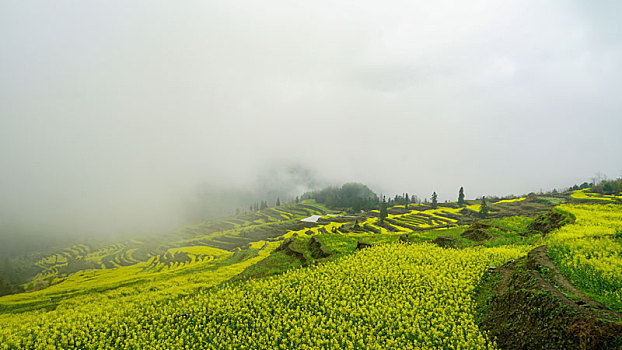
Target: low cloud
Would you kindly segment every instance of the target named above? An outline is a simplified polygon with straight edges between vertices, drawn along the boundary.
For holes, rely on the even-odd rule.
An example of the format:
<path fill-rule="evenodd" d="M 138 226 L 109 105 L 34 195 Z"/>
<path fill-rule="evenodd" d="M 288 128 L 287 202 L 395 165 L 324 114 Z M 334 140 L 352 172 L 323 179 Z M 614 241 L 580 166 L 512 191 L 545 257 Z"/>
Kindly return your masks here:
<path fill-rule="evenodd" d="M 284 194 L 304 190 L 310 179 L 280 180 L 292 163 L 313 173 L 314 185 L 360 181 L 385 194 L 407 192 L 423 197 L 436 191 L 442 200 L 455 198 L 459 187 L 464 185 L 468 198 L 488 194 L 523 193 L 584 182 L 598 170 L 614 178 L 622 173 L 619 157 L 622 103 L 617 90 L 622 76 L 620 30 L 615 14 L 620 12 L 620 4 L 583 4 L 578 2 L 478 1 L 461 4 L 447 1 L 348 2 L 344 1 L 210 2 L 190 1 L 174 4 L 158 1 L 128 4 L 120 1 L 93 2 L 5 2 L 0 7 L 0 185 L 0 218 L 1 222 L 73 232 L 103 232 L 163 230 L 187 222 L 187 205 L 198 192 L 230 189 L 256 199 L 282 185 Z"/>

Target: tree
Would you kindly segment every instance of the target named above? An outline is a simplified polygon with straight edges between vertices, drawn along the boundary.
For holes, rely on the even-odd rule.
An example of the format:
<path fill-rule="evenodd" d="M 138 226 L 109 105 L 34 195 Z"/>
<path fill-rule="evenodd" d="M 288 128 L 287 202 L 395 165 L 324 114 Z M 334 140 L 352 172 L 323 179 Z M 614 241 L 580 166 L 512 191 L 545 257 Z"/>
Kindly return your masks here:
<path fill-rule="evenodd" d="M 379 207 L 380 215 L 380 225 L 382 225 L 384 224 L 384 220 L 387 216 L 388 218 L 387 204 L 383 197 L 382 203 L 381 201 L 380 205 L 380 209 Z"/>
<path fill-rule="evenodd" d="M 280 206 L 281 202 L 280 203 L 280 199 L 281 198 L 277 197 L 276 204 L 274 205 L 279 206 Z"/>
<path fill-rule="evenodd" d="M 296 204 L 300 203 L 299 202 L 299 198 L 300 197 L 296 196 L 295 201 Z"/>
<path fill-rule="evenodd" d="M 480 218 L 486 218 L 488 215 L 488 209 L 485 196 L 484 197 L 483 195 L 482 200 L 479 213 Z"/>
<path fill-rule="evenodd" d="M 459 191 L 458 200 L 457 204 L 460 206 L 464 206 L 465 204 L 464 196 L 465 198 L 463 187 L 460 187 Z"/>
<path fill-rule="evenodd" d="M 268 208 L 267 202 L 265 201 L 261 201 L 260 206 L 260 208 L 258 209 L 262 210 Z"/>
<path fill-rule="evenodd" d="M 608 182 L 604 184 L 603 188 L 603 192 L 606 194 L 612 194 L 614 191 L 614 187 L 612 182 Z"/>
<path fill-rule="evenodd" d="M 434 209 L 438 208 L 438 203 L 437 196 L 436 192 L 433 192 L 431 199 L 431 207 Z"/>
<path fill-rule="evenodd" d="M 415 195 L 412 195 L 411 198 L 411 202 L 417 204 L 421 204 L 421 200 Z"/>

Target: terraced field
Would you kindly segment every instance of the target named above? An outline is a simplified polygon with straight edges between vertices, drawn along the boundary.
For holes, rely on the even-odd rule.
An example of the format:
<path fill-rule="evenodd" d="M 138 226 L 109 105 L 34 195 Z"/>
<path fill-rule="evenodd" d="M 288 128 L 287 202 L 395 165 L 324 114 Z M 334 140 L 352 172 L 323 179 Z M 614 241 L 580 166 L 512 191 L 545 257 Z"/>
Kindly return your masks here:
<path fill-rule="evenodd" d="M 84 243 L 63 249 L 36 262 L 42 271 L 31 284 L 36 291 L 0 297 L 0 342 L 5 349 L 60 347 L 137 348 L 295 348 L 396 348 L 496 348 L 496 342 L 476 320 L 474 290 L 489 268 L 522 258 L 535 248 L 548 243 L 550 256 L 565 276 L 590 296 L 615 310 L 620 310 L 621 267 L 619 251 L 620 205 L 576 204 L 586 199 L 576 198 L 572 196 L 531 196 L 502 200 L 489 204 L 490 217 L 478 219 L 479 204 L 473 201 L 463 208 L 451 203 L 433 209 L 424 205 L 392 206 L 383 225 L 376 210 L 354 215 L 333 211 L 311 201 L 195 224 L 150 241 L 137 239 L 99 247 Z M 547 221 L 557 214 L 577 220 L 559 229 Z M 300 221 L 312 215 L 323 215 L 316 224 Z"/>
<path fill-rule="evenodd" d="M 604 203 L 602 202 L 617 203 L 622 203 L 622 193 L 609 195 L 605 195 L 598 193 L 591 193 L 589 187 L 585 189 L 577 190 L 572 193 L 571 196 L 574 199 L 585 201 L 599 202 Z"/>
<path fill-rule="evenodd" d="M 165 290 L 157 284 L 124 287 L 94 295 L 85 295 L 61 304 L 54 311 L 26 313 L 15 317 L 0 316 L 4 326 L 0 333 L 4 348 L 39 348 L 51 343 L 64 348 L 80 347 L 86 345 L 104 348 L 192 348 L 221 349 L 231 347 L 249 349 L 283 349 L 352 348 L 375 349 L 413 349 L 422 347 L 475 348 L 493 347 L 494 343 L 479 331 L 472 315 L 473 302 L 470 295 L 480 276 L 489 265 L 499 264 L 526 253 L 526 248 L 496 248 L 492 250 L 477 249 L 458 251 L 419 245 L 392 244 L 379 246 L 317 268 L 296 270 L 274 278 L 248 283 L 225 285 L 220 289 L 200 290 L 188 296 L 182 293 L 197 275 L 186 276 L 175 282 L 179 285 Z M 206 287 L 223 281 L 239 270 L 234 263 L 227 272 L 220 268 L 200 276 Z M 146 287 L 159 289 L 144 294 Z M 431 271 L 445 271 L 436 275 Z"/>
<path fill-rule="evenodd" d="M 231 251 L 248 246 L 250 243 L 266 239 L 272 240 L 291 230 L 313 225 L 303 224 L 299 220 L 310 215 L 325 213 L 327 209 L 317 203 L 309 202 L 304 204 L 272 208 L 227 218 L 211 220 L 184 227 L 171 234 L 152 237 L 142 240 L 132 240 L 125 242 L 111 244 L 96 248 L 86 244 L 75 245 L 43 258 L 34 264 L 41 269 L 30 285 L 30 289 L 37 289 L 59 281 L 75 272 L 91 269 L 113 269 L 147 262 L 151 266 L 178 264 L 185 264 L 201 258 L 193 254 L 183 254 L 184 248 L 197 247 L 213 248 Z"/>
<path fill-rule="evenodd" d="M 472 206 L 464 208 L 443 207 L 435 209 L 420 205 L 396 206 L 389 209 L 390 213 L 384 224 L 380 227 L 377 210 L 354 216 L 345 215 L 338 213 L 327 215 L 328 209 L 312 201 L 306 201 L 297 205 L 286 205 L 226 218 L 212 220 L 181 228 L 176 232 L 144 240 L 136 239 L 99 247 L 87 244 L 75 245 L 43 258 L 35 264 L 42 270 L 26 287 L 30 290 L 44 289 L 44 291 L 27 294 L 35 296 L 50 290 L 62 290 L 66 280 L 76 279 L 74 274 L 90 270 L 88 279 L 105 278 L 95 276 L 109 276 L 118 272 L 132 283 L 149 277 L 143 274 L 166 272 L 208 263 L 235 253 L 240 254 L 259 242 L 274 242 L 286 239 L 308 240 L 313 236 L 318 236 L 318 242 L 331 241 L 327 236 L 337 235 L 342 237 L 340 244 L 352 245 L 362 239 L 372 243 L 393 242 L 406 232 L 412 233 L 410 240 L 420 241 L 433 240 L 442 234 L 450 232 L 437 229 L 455 228 L 454 234 L 456 238 L 466 227 L 462 223 L 472 221 L 471 217 L 477 215 Z M 316 223 L 301 222 L 301 219 L 313 215 L 325 215 Z M 120 282 L 120 278 L 111 278 L 111 287 Z M 314 259 L 310 255 L 308 260 L 300 263 L 304 266 Z M 29 304 L 28 298 L 24 298 L 24 304 Z M 457 238 L 465 243 L 467 239 Z"/>

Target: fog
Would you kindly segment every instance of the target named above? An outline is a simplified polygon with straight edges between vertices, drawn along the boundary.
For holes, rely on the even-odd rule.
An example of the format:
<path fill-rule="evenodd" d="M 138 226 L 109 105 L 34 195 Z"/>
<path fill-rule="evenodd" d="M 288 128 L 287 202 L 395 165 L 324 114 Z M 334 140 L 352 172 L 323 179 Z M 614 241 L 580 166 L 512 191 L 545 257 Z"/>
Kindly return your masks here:
<path fill-rule="evenodd" d="M 435 190 L 441 200 L 454 200 L 461 185 L 469 199 L 488 194 L 517 194 L 562 187 L 589 180 L 597 171 L 615 177 L 622 175 L 622 101 L 618 84 L 622 81 L 621 4 L 617 2 L 544 1 L 301 1 L 58 1 L 2 1 L 0 7 L 0 225 L 8 232 L 70 232 L 80 234 L 162 231 L 209 215 L 222 215 L 261 198 L 272 202 L 278 196 L 290 198 L 310 188 L 352 181 L 363 182 L 380 194 L 408 192 L 426 198 Z"/>

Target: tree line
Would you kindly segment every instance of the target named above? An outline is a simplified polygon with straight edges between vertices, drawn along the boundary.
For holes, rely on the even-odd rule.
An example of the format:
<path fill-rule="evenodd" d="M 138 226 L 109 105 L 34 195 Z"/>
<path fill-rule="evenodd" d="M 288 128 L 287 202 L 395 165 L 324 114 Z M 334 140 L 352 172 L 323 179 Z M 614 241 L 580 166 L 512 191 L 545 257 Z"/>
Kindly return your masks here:
<path fill-rule="evenodd" d="M 365 185 L 358 183 L 347 183 L 339 187 L 328 187 L 321 190 L 308 192 L 302 195 L 301 199 L 313 199 L 333 209 L 342 208 L 340 209 L 350 208 L 355 211 L 374 209 L 378 207 L 379 199 L 375 193 Z"/>
<path fill-rule="evenodd" d="M 392 206 L 399 205 L 404 205 L 408 210 L 408 205 L 413 204 L 421 204 L 428 205 L 433 209 L 439 208 L 438 194 L 434 191 L 430 197 L 422 200 L 415 195 L 411 195 L 407 193 L 398 194 L 388 198 L 383 195 L 379 196 L 375 193 L 366 185 L 359 183 L 347 183 L 339 187 L 333 186 L 319 190 L 307 192 L 293 200 L 296 204 L 303 200 L 312 199 L 319 203 L 323 204 L 330 209 L 337 209 L 348 210 L 352 212 L 358 212 L 362 210 L 369 210 L 376 209 L 380 211 L 380 218 L 382 223 L 387 216 L 387 209 Z M 265 209 L 269 207 L 268 201 L 263 200 L 254 203 L 249 206 L 249 211 L 256 211 Z M 464 188 L 460 187 L 458 192 L 457 201 L 457 206 L 462 207 L 467 205 L 465 195 Z M 480 217 L 488 217 L 488 209 L 486 197 L 482 197 L 480 210 L 479 213 Z M 275 206 L 281 206 L 280 198 L 276 198 Z"/>

